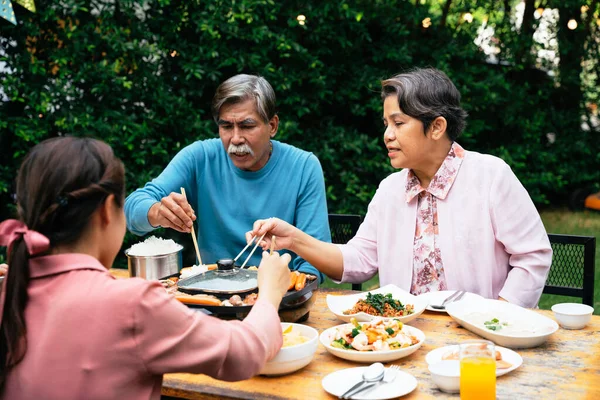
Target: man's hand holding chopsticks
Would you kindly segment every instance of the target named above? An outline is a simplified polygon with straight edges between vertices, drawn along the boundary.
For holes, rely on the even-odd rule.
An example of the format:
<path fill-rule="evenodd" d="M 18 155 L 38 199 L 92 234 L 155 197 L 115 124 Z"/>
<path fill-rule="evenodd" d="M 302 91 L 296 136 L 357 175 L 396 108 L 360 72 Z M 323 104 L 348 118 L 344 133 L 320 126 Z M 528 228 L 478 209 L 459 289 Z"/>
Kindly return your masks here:
<path fill-rule="evenodd" d="M 159 226 L 171 228 L 181 232 L 190 233 L 193 222 L 196 220 L 196 216 L 191 206 L 188 202 L 185 196 L 179 193 L 173 192 L 167 196 L 162 198 L 160 202 L 155 203 L 150 209 L 148 213 L 148 220 L 152 226 L 157 227 Z"/>

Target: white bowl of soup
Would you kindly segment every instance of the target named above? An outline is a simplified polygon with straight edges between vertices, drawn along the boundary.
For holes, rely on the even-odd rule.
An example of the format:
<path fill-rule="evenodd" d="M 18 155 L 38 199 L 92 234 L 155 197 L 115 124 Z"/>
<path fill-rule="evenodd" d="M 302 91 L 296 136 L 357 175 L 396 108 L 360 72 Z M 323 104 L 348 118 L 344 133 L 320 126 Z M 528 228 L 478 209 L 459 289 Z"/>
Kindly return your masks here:
<path fill-rule="evenodd" d="M 260 372 L 261 375 L 282 375 L 291 373 L 301 369 L 308 365 L 312 360 L 317 349 L 319 333 L 316 329 L 305 325 L 294 323 L 281 323 L 283 334 L 283 346 L 274 358 L 267 363 Z"/>
<path fill-rule="evenodd" d="M 594 310 L 591 306 L 578 303 L 559 303 L 561 304 L 556 304 L 551 307 L 555 318 L 563 329 L 583 329 L 588 324 L 591 319 L 592 314 Z"/>
<path fill-rule="evenodd" d="M 459 393 L 460 389 L 460 365 L 458 360 L 443 360 L 428 366 L 434 384 L 442 391 L 448 393 Z"/>

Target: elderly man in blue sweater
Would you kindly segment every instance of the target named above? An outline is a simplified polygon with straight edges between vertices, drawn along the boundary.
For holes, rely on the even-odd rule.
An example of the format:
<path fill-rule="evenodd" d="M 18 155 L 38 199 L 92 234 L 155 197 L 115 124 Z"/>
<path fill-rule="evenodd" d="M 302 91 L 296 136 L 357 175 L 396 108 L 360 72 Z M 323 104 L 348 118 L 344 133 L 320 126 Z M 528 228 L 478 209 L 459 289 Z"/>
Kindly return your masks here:
<path fill-rule="evenodd" d="M 181 150 L 159 176 L 127 197 L 125 208 L 128 229 L 135 234 L 143 235 L 159 227 L 167 227 L 183 232 L 190 232 L 193 220 L 198 219 L 197 230 L 199 248 L 203 262 L 212 264 L 218 259 L 235 257 L 246 244 L 245 233 L 252 229 L 254 220 L 277 217 L 324 241 L 331 241 L 322 168 L 316 156 L 310 153 L 272 139 L 277 133 L 279 121 L 276 111 L 274 90 L 264 78 L 251 75 L 236 75 L 219 85 L 213 99 L 212 112 L 218 127 L 220 139 L 197 141 Z M 291 269 L 314 274 L 322 281 L 323 275 L 304 260 L 292 254 Z M 258 250 L 249 261 L 248 265 L 259 265 L 261 256 Z M 185 188 L 187 199 L 180 192 L 181 187 Z"/>

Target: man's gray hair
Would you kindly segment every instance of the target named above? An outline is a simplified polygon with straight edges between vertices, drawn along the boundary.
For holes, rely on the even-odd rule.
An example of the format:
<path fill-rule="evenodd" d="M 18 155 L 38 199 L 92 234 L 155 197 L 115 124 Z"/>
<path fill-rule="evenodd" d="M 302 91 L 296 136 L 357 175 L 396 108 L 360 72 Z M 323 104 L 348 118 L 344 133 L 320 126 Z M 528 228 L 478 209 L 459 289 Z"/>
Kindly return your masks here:
<path fill-rule="evenodd" d="M 430 125 L 436 117 L 443 116 L 447 122 L 447 134 L 451 141 L 455 141 L 463 131 L 466 125 L 467 113 L 460 106 L 460 94 L 458 90 L 446 74 L 439 70 L 432 68 L 418 68 L 405 73 L 399 74 L 389 79 L 382 81 L 382 90 L 381 94 L 383 100 L 390 96 L 396 96 L 402 112 L 422 122 L 426 134 Z"/>
<path fill-rule="evenodd" d="M 218 122 L 221 107 L 225 104 L 233 104 L 243 102 L 250 99 L 254 99 L 256 104 L 256 111 L 266 124 L 276 115 L 276 98 L 274 90 L 267 80 L 262 77 L 253 75 L 239 74 L 228 79 L 218 86 L 212 102 L 212 112 L 215 122 Z"/>

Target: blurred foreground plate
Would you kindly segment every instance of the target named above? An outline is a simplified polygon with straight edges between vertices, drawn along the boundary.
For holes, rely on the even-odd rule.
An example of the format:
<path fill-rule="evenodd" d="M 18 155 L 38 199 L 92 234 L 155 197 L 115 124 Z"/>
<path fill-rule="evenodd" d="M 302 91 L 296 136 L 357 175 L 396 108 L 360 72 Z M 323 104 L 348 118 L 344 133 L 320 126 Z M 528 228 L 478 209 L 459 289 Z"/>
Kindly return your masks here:
<path fill-rule="evenodd" d="M 496 369 L 496 376 L 502 376 L 520 367 L 523 363 L 522 357 L 514 351 L 504 347 L 499 346 L 495 346 L 495 350 L 499 351 L 503 360 L 513 365 L 510 368 Z M 429 352 L 425 358 L 428 365 L 431 365 L 441 361 L 443 356 L 448 353 L 455 352 L 459 353 L 459 345 L 451 345 L 438 348 Z"/>
<path fill-rule="evenodd" d="M 410 393 L 417 387 L 417 381 L 415 377 L 410 374 L 399 370 L 396 379 L 392 382 L 388 384 L 380 384 L 375 389 L 361 393 L 351 397 L 351 399 L 358 400 L 385 400 L 400 397 Z M 362 380 L 362 374 L 367 367 L 358 367 L 339 370 L 329 374 L 322 381 L 323 389 L 334 396 L 339 397 L 358 382 Z"/>

